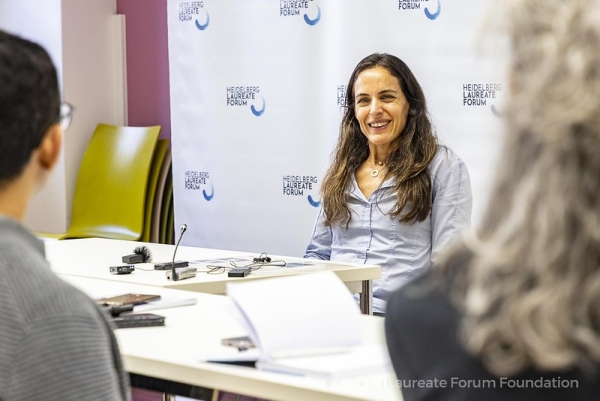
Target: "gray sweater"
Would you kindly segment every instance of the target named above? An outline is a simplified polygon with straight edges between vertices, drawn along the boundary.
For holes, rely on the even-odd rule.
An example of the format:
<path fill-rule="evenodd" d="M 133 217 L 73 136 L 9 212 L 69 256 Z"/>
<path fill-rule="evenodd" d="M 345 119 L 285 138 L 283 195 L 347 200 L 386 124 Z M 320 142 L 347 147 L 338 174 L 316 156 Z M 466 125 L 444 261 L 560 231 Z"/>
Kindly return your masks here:
<path fill-rule="evenodd" d="M 43 243 L 32 235 L 18 223 L 5 217 L 0 217 L 0 401 L 23 400 L 77 400 L 130 400 L 128 379 L 124 371 L 117 343 L 111 326 L 104 314 L 88 296 L 62 280 L 52 272 L 45 258 Z"/>

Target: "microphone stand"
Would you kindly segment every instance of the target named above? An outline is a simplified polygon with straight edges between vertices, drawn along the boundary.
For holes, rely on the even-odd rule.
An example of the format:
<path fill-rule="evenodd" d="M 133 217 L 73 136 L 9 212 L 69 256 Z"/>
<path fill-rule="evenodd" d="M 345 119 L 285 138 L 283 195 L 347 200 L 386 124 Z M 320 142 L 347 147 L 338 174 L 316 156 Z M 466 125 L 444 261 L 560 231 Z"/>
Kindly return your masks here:
<path fill-rule="evenodd" d="M 175 262 L 176 253 L 180 242 L 183 236 L 183 235 L 187 229 L 187 225 L 183 224 L 180 229 L 181 230 L 180 235 L 178 240 L 173 254 L 172 265 L 171 279 L 174 281 L 178 281 L 179 277 L 176 275 Z"/>

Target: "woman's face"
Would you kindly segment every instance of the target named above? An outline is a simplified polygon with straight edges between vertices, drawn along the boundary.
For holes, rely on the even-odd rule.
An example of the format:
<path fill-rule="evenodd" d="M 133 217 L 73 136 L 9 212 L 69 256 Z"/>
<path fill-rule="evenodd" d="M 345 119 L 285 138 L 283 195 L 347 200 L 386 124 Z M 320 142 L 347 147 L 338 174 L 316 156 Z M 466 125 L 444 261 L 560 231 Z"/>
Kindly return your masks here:
<path fill-rule="evenodd" d="M 354 86 L 354 97 L 355 117 L 358 121 L 362 132 L 372 145 L 388 145 L 398 137 L 406 125 L 409 104 L 401 89 L 398 79 L 385 68 L 378 66 L 362 71 L 358 76 Z"/>

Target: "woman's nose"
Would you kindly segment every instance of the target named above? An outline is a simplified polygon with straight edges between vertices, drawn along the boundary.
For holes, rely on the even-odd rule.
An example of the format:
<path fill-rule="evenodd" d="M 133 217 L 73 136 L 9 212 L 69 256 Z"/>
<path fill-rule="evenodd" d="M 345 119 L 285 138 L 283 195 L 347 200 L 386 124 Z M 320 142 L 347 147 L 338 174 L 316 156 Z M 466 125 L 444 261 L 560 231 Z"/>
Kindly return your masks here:
<path fill-rule="evenodd" d="M 375 100 L 374 99 L 371 103 L 370 108 L 370 114 L 377 114 L 381 112 L 381 104 L 379 101 Z"/>

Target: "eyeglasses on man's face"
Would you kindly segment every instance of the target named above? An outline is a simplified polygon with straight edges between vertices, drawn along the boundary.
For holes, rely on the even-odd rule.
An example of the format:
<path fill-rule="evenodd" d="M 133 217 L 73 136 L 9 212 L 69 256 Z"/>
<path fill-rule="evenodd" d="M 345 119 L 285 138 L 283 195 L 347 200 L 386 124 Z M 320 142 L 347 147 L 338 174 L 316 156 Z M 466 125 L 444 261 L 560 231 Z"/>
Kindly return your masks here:
<path fill-rule="evenodd" d="M 58 119 L 60 124 L 63 131 L 63 132 L 67 130 L 71 124 L 74 108 L 72 105 L 66 102 L 62 102 L 60 106 L 59 118 Z"/>

